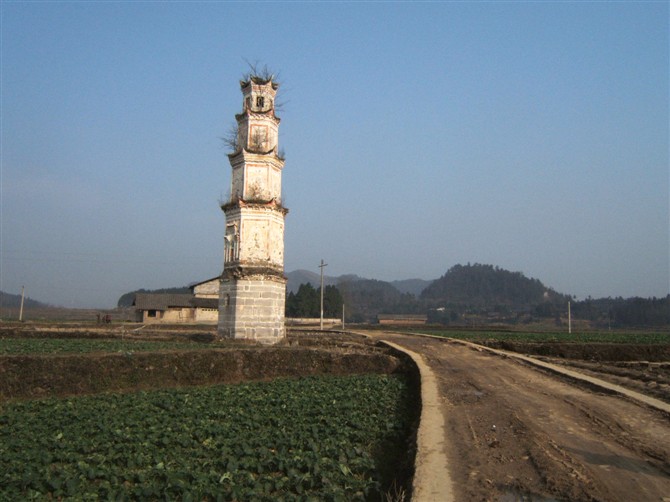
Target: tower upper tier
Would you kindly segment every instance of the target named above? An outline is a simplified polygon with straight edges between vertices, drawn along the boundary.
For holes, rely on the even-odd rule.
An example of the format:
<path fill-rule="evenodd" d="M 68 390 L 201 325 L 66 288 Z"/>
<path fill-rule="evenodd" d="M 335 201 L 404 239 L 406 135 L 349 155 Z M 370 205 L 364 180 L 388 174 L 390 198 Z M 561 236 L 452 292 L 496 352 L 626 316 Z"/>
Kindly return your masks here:
<path fill-rule="evenodd" d="M 266 80 L 259 77 L 252 77 L 248 80 L 244 81 L 240 81 L 240 84 L 243 96 L 243 112 L 265 113 L 272 112 L 274 115 L 275 105 L 275 99 L 279 84 L 274 82 L 271 78 Z"/>
<path fill-rule="evenodd" d="M 237 125 L 237 150 L 229 155 L 232 171 L 230 201 L 222 207 L 231 208 L 241 201 L 247 203 L 272 202 L 277 205 L 281 205 L 281 173 L 284 163 L 278 152 L 278 129 L 280 120 L 275 114 L 275 98 L 279 85 L 270 79 L 253 77 L 240 83 L 243 99 L 243 112 L 236 115 Z"/>
<path fill-rule="evenodd" d="M 237 141 L 238 148 L 236 153 L 242 150 L 257 153 L 278 153 L 278 128 L 280 120 L 275 113 L 275 99 L 279 85 L 270 79 L 266 80 L 258 77 L 252 77 L 248 80 L 239 82 L 243 96 L 243 112 L 235 116 L 238 124 Z"/>

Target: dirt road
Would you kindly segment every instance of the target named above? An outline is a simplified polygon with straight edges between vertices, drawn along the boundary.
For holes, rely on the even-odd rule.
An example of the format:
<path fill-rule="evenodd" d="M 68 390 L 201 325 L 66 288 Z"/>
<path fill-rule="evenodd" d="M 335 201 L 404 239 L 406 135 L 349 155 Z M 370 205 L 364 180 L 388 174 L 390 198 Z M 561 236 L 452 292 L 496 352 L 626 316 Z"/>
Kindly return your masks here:
<path fill-rule="evenodd" d="M 670 417 L 624 398 L 580 387 L 518 361 L 444 341 L 377 332 L 373 337 L 385 339 L 422 355 L 438 382 L 445 439 L 443 447 L 446 451 L 454 501 L 474 501 L 670 501 Z"/>

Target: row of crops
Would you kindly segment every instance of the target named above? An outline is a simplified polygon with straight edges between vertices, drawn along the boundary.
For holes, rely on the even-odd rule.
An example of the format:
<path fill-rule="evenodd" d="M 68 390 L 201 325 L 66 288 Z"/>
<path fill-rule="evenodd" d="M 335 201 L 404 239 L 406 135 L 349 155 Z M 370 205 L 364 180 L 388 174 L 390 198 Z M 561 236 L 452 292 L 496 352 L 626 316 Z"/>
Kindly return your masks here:
<path fill-rule="evenodd" d="M 190 341 L 147 341 L 95 338 L 32 338 L 0 337 L 0 355 L 51 354 L 65 354 L 99 352 L 135 352 L 165 350 L 185 350 L 211 348 L 209 344 Z M 442 336 L 468 340 L 476 342 L 491 341 L 539 342 L 559 342 L 656 344 L 670 344 L 670 332 L 600 332 L 572 333 L 487 331 L 423 330 L 421 332 Z"/>
<path fill-rule="evenodd" d="M 118 339 L 92 338 L 34 338 L 2 337 L 0 341 L 0 355 L 39 354 L 69 354 L 99 352 L 123 352 L 196 349 L 211 347 L 207 344 L 185 341 L 139 341 Z"/>
<path fill-rule="evenodd" d="M 393 480 L 388 467 L 412 463 L 407 440 L 416 412 L 407 380 L 399 376 L 369 375 L 361 376 L 281 379 L 270 382 L 159 391 L 5 403 L 0 410 L 0 500 L 309 500 L 379 500 Z"/>

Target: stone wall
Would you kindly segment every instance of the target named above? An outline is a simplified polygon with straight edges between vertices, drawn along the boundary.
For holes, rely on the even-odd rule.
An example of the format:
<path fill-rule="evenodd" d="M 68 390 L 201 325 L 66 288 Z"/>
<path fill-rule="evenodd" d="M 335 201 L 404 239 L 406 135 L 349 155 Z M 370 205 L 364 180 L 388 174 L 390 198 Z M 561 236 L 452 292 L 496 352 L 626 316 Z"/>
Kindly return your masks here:
<path fill-rule="evenodd" d="M 272 345 L 286 336 L 284 321 L 285 297 L 285 280 L 275 277 L 253 276 L 246 278 L 234 278 L 224 279 L 221 283 L 219 309 L 219 318 L 218 333 L 220 337 L 225 338 L 244 339 Z"/>

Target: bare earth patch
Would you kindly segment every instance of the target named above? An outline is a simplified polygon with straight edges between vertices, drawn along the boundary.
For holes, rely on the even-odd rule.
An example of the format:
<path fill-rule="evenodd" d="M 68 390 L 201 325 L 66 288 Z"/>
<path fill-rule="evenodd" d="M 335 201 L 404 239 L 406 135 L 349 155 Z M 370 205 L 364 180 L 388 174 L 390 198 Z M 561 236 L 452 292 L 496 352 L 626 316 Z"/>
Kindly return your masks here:
<path fill-rule="evenodd" d="M 536 501 L 661 501 L 670 498 L 670 422 L 666 415 L 620 397 L 581 387 L 518 361 L 446 341 L 385 333 L 375 335 L 422 354 L 439 381 L 443 403 L 442 407 L 449 467 L 454 489 L 454 500 L 483 501 L 531 500 Z"/>

